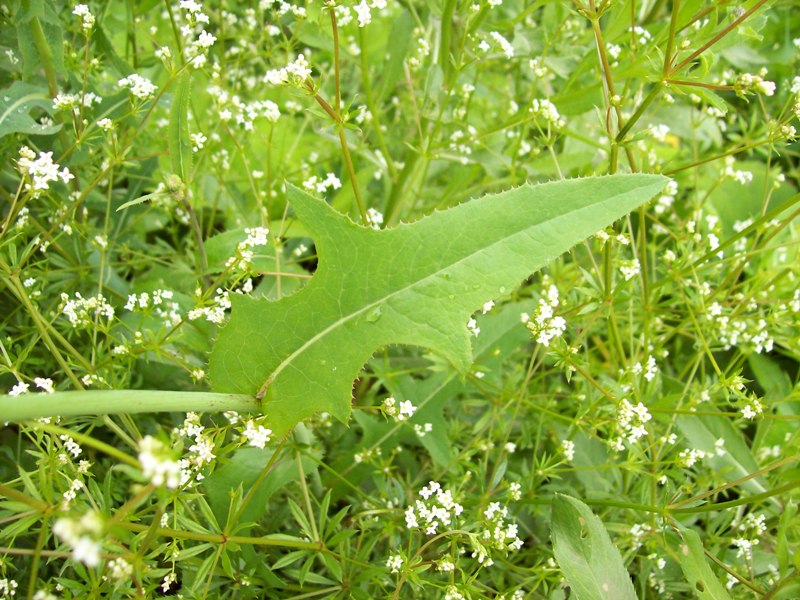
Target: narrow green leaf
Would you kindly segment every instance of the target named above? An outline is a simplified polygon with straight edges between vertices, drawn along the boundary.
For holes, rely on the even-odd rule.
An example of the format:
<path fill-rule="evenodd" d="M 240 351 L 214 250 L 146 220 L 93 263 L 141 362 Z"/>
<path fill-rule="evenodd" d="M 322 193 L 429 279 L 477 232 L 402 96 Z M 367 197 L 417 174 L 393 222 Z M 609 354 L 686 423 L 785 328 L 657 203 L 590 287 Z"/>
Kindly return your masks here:
<path fill-rule="evenodd" d="M 693 530 L 685 529 L 681 531 L 685 544 L 681 546 L 679 556 L 681 568 L 691 587 L 692 592 L 701 600 L 730 600 L 730 596 L 711 569 L 704 554 L 703 545 L 698 534 Z"/>
<path fill-rule="evenodd" d="M 188 183 L 191 171 L 192 153 L 188 121 L 191 90 L 191 73 L 187 70 L 179 77 L 170 112 L 168 132 L 168 142 L 173 172 L 181 177 L 183 183 Z"/>
<path fill-rule="evenodd" d="M 157 197 L 163 195 L 163 192 L 153 192 L 148 194 L 147 194 L 126 202 L 119 206 L 115 211 L 118 212 L 133 206 L 140 204 Z"/>
<path fill-rule="evenodd" d="M 759 467 L 751 451 L 741 433 L 724 416 L 698 415 L 679 415 L 676 420 L 677 427 L 688 440 L 691 447 L 701 450 L 706 453 L 709 466 L 717 472 L 725 475 L 728 480 L 734 480 L 742 478 L 757 471 Z M 761 493 L 767 490 L 763 477 L 757 477 L 743 483 L 741 488 L 753 493 Z M 724 454 L 718 456 L 715 451 L 715 445 L 718 439 L 724 440 Z"/>
<path fill-rule="evenodd" d="M 526 277 L 601 228 L 608 225 L 657 194 L 668 180 L 658 175 L 623 175 L 569 180 L 519 188 L 484 197 L 392 229 L 377 231 L 354 224 L 322 201 L 293 186 L 288 186 L 288 200 L 315 240 L 320 265 L 311 281 L 300 292 L 275 302 L 232 294 L 232 314 L 229 324 L 221 330 L 210 359 L 210 375 L 214 389 L 260 396 L 274 432 L 280 436 L 310 414 L 325 410 L 344 422 L 349 417 L 353 381 L 375 350 L 392 343 L 425 346 L 451 362 L 463 374 L 472 362 L 470 335 L 465 325 L 472 314 L 488 300 L 507 295 Z"/>
<path fill-rule="evenodd" d="M 555 557 L 577 599 L 582 600 L 636 600 L 637 596 L 618 550 L 612 543 L 602 523 L 586 504 L 572 497 L 558 494 L 554 498 L 552 507 L 551 536 Z"/>
<path fill-rule="evenodd" d="M 293 551 L 285 555 L 276 561 L 271 567 L 274 570 L 278 570 L 285 567 L 293 564 L 308 554 L 307 550 L 297 551 Z"/>
<path fill-rule="evenodd" d="M 393 20 L 392 29 L 386 44 L 385 54 L 386 58 L 381 71 L 382 76 L 379 99 L 383 100 L 392 93 L 403 72 L 403 65 L 409 48 L 410 42 L 413 38 L 412 33 L 414 24 L 410 13 L 404 10 Z"/>

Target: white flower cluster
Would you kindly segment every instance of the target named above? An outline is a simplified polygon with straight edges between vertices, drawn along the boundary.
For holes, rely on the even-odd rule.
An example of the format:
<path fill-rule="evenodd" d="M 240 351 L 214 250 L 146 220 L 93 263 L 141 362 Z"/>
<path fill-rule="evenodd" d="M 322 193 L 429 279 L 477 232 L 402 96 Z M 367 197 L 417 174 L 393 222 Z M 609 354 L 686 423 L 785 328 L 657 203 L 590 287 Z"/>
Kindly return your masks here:
<path fill-rule="evenodd" d="M 645 29 L 640 26 L 633 26 L 628 30 L 633 33 L 639 45 L 644 45 L 652 40 L 652 35 L 649 31 Z"/>
<path fill-rule="evenodd" d="M 394 397 L 387 397 L 382 403 L 381 408 L 385 415 L 392 417 L 396 421 L 401 422 L 410 419 L 418 408 L 409 400 L 402 401 L 398 404 Z"/>
<path fill-rule="evenodd" d="M 91 92 L 87 92 L 83 94 L 75 93 L 58 93 L 53 100 L 53 110 L 59 110 L 74 109 L 82 105 L 85 108 L 91 108 L 93 104 L 100 104 L 103 98 Z"/>
<path fill-rule="evenodd" d="M 514 58 L 514 50 L 512 45 L 506 38 L 496 31 L 492 31 L 490 34 L 491 38 L 498 44 L 501 50 L 508 60 Z"/>
<path fill-rule="evenodd" d="M 82 453 L 82 449 L 79 444 L 75 442 L 73 438 L 66 435 L 60 435 L 59 438 L 64 444 L 64 451 L 69 454 L 74 458 L 76 458 Z M 58 457 L 62 463 L 66 463 L 68 460 L 66 454 L 62 453 L 64 457 L 62 460 L 61 456 Z"/>
<path fill-rule="evenodd" d="M 467 330 L 471 335 L 476 337 L 479 336 L 481 330 L 477 323 L 476 319 L 470 318 L 466 325 Z"/>
<path fill-rule="evenodd" d="M 640 362 L 635 363 L 631 369 L 631 372 L 637 375 L 643 373 L 645 378 L 648 382 L 653 380 L 658 372 L 658 367 L 655 358 L 651 355 L 649 355 L 644 365 Z"/>
<path fill-rule="evenodd" d="M 58 518 L 53 525 L 53 533 L 72 548 L 71 554 L 73 559 L 83 563 L 87 566 L 92 567 L 98 566 L 100 562 L 101 543 L 98 541 L 103 529 L 102 521 L 96 513 L 91 512 L 84 514 L 78 521 L 67 518 Z"/>
<path fill-rule="evenodd" d="M 229 297 L 229 292 L 217 287 L 215 296 L 212 301 L 210 306 L 201 307 L 190 310 L 187 316 L 189 320 L 195 320 L 205 316 L 207 321 L 216 324 L 221 324 L 225 318 L 225 311 L 231 307 L 231 303 Z"/>
<path fill-rule="evenodd" d="M 367 221 L 369 225 L 372 229 L 379 230 L 384 221 L 384 217 L 381 212 L 373 208 L 368 208 L 366 212 L 367 212 Z"/>
<path fill-rule="evenodd" d="M 674 180 L 670 180 L 661 195 L 658 199 L 653 207 L 654 212 L 659 215 L 662 215 L 669 212 L 671 209 L 678 192 L 678 183 Z"/>
<path fill-rule="evenodd" d="M 754 420 L 758 416 L 763 413 L 763 405 L 759 399 L 755 397 L 751 397 L 744 405 L 741 410 L 742 417 L 749 420 Z"/>
<path fill-rule="evenodd" d="M 150 98 L 155 94 L 157 87 L 148 79 L 139 75 L 134 73 L 119 80 L 117 85 L 128 90 L 132 95 L 140 100 L 146 100 Z"/>
<path fill-rule="evenodd" d="M 50 394 L 54 392 L 54 384 L 52 379 L 36 377 L 34 380 L 35 385 L 46 393 Z M 19 396 L 29 392 L 30 384 L 18 380 L 8 393 L 9 396 Z"/>
<path fill-rule="evenodd" d="M 549 99 L 533 99 L 530 111 L 534 116 L 542 119 L 548 126 L 554 130 L 561 130 L 566 124 L 566 120 L 562 118 L 554 104 Z"/>
<path fill-rule="evenodd" d="M 564 318 L 560 316 L 555 316 L 554 309 L 560 305 L 558 288 L 552 284 L 546 289 L 545 298 L 540 298 L 536 309 L 532 315 L 523 313 L 521 317 L 522 321 L 535 338 L 537 342 L 545 346 L 549 346 L 552 340 L 562 335 L 566 328 L 566 322 Z"/>
<path fill-rule="evenodd" d="M 107 563 L 111 578 L 118 580 L 129 579 L 133 572 L 133 568 L 131 564 L 123 558 L 119 557 L 111 560 Z"/>
<path fill-rule="evenodd" d="M 546 78 L 551 79 L 551 72 L 549 68 L 545 63 L 543 57 L 537 57 L 529 59 L 528 65 L 535 78 L 540 79 Z"/>
<path fill-rule="evenodd" d="M 743 557 L 748 561 L 752 560 L 752 551 L 753 547 L 759 544 L 759 536 L 763 535 L 767 530 L 765 514 L 757 515 L 754 513 L 748 513 L 742 521 L 737 525 L 736 530 L 741 534 L 732 540 L 733 545 L 737 547 L 737 557 Z"/>
<path fill-rule="evenodd" d="M 268 239 L 269 229 L 265 227 L 245 228 L 246 239 L 237 245 L 235 255 L 227 260 L 225 266 L 229 268 L 233 267 L 245 271 L 251 267 L 254 254 L 253 248 L 267 245 Z"/>
<path fill-rule="evenodd" d="M 303 188 L 310 192 L 315 192 L 321 194 L 325 192 L 329 189 L 337 190 L 341 188 L 341 182 L 335 174 L 329 172 L 323 180 L 314 175 L 311 176 L 302 183 Z"/>
<path fill-rule="evenodd" d="M 105 318 L 109 323 L 114 316 L 115 311 L 102 294 L 86 298 L 83 298 L 80 293 L 76 292 L 74 298 L 70 298 L 66 293 L 61 293 L 61 300 L 63 304 L 61 311 L 69 320 L 73 328 L 84 327 L 91 325 L 93 318 Z"/>
<path fill-rule="evenodd" d="M 758 74 L 743 73 L 738 76 L 734 83 L 734 87 L 736 94 L 742 97 L 749 93 L 758 93 L 767 96 L 773 96 L 776 89 L 776 83 L 764 79 L 768 72 L 766 68 L 762 68 Z"/>
<path fill-rule="evenodd" d="M 35 197 L 39 197 L 42 192 L 49 190 L 49 183 L 61 179 L 65 185 L 74 178 L 66 166 L 59 171 L 60 165 L 52 160 L 53 152 L 40 152 L 38 157 L 29 147 L 23 146 L 19 151 L 19 159 L 16 164 L 20 174 L 30 179 L 24 184 L 24 189 L 30 192 Z"/>
<path fill-rule="evenodd" d="M 639 259 L 631 259 L 627 260 L 619 260 L 619 269 L 625 281 L 629 281 L 638 275 L 641 269 Z"/>
<path fill-rule="evenodd" d="M 354 7 L 358 20 L 358 24 L 360 28 L 362 28 L 371 23 L 372 18 L 371 9 L 385 9 L 387 5 L 387 0 L 372 0 L 368 3 L 367 0 L 362 0 Z"/>
<path fill-rule="evenodd" d="M 201 4 L 193 0 L 181 0 L 180 7 L 185 10 L 185 16 L 187 23 L 181 27 L 181 36 L 183 40 L 183 47 L 186 60 L 195 68 L 201 68 L 206 62 L 206 52 L 215 43 L 217 38 L 205 30 L 202 26 L 209 23 L 209 17 L 203 12 Z"/>
<path fill-rule="evenodd" d="M 311 69 L 309 64 L 303 54 L 299 54 L 294 61 L 289 63 L 284 67 L 267 71 L 264 77 L 264 81 L 273 85 L 288 85 L 296 87 L 304 87 L 306 82 L 311 75 Z"/>
<path fill-rule="evenodd" d="M 220 112 L 220 118 L 227 121 L 228 115 L 232 116 L 235 122 L 247 131 L 252 131 L 254 128 L 254 121 L 258 118 L 265 118 L 268 122 L 273 123 L 277 122 L 280 117 L 280 111 L 277 104 L 269 100 L 248 102 L 250 103 L 242 102 L 236 95 L 230 100 L 235 113 L 231 113 L 227 108 Z"/>
<path fill-rule="evenodd" d="M 411 36 L 416 38 L 417 43 L 415 51 L 413 53 L 409 52 L 407 62 L 412 69 L 420 67 L 424 63 L 426 58 L 431 54 L 431 45 L 424 36 L 425 32 L 420 29 L 415 29 Z"/>
<path fill-rule="evenodd" d="M 461 154 L 460 161 L 463 165 L 468 163 L 468 157 L 473 153 L 473 148 L 477 143 L 477 131 L 475 127 L 467 124 L 466 131 L 459 129 L 453 132 L 450 136 L 449 148 L 453 151 Z"/>
<path fill-rule="evenodd" d="M 135 312 L 148 310 L 152 308 L 153 312 L 168 325 L 174 326 L 181 322 L 180 307 L 177 302 L 170 301 L 173 297 L 173 293 L 171 290 L 157 289 L 151 293 L 143 292 L 139 294 L 129 294 L 124 309 Z"/>
<path fill-rule="evenodd" d="M 428 535 L 435 535 L 440 527 L 449 529 L 463 512 L 463 507 L 454 500 L 450 491 L 443 489 L 439 483 L 432 481 L 420 490 L 419 495 L 423 500 L 416 500 L 414 506 L 409 506 L 405 512 L 405 520 L 408 528 L 417 528 L 422 530 Z"/>
<path fill-rule="evenodd" d="M 245 423 L 245 428 L 242 432 L 243 437 L 245 438 L 250 446 L 263 449 L 270 440 L 271 438 L 272 430 L 267 428 L 260 424 L 257 424 L 251 419 Z"/>
<path fill-rule="evenodd" d="M 4 578 L 5 579 L 0 579 L 0 598 L 10 598 L 15 596 L 18 585 L 16 580 Z"/>
<path fill-rule="evenodd" d="M 201 132 L 190 134 L 190 138 L 192 145 L 192 151 L 196 153 L 204 147 L 205 143 L 208 139 L 206 135 Z"/>
<path fill-rule="evenodd" d="M 194 481 L 202 481 L 205 476 L 200 472 L 202 468 L 213 461 L 217 457 L 214 453 L 214 443 L 210 436 L 205 433 L 205 428 L 200 421 L 200 415 L 193 412 L 188 412 L 182 426 L 176 430 L 179 436 L 192 438 L 193 443 L 189 446 L 188 453 L 177 462 L 180 469 L 180 485 L 184 486 Z"/>
<path fill-rule="evenodd" d="M 732 314 L 724 314 L 724 309 L 717 301 L 707 307 L 707 319 L 712 322 L 716 338 L 722 345 L 725 350 L 735 346 L 750 346 L 755 353 L 772 352 L 774 341 L 769 332 L 767 321 L 758 315 L 742 315 L 738 318 Z"/>
<path fill-rule="evenodd" d="M 140 442 L 138 457 L 141 464 L 144 477 L 156 486 L 164 485 L 168 488 L 175 489 L 181 482 L 181 467 L 172 457 L 166 446 L 159 440 L 147 434 Z"/>
<path fill-rule="evenodd" d="M 394 554 L 389 556 L 386 563 L 386 567 L 390 569 L 390 572 L 394 574 L 399 573 L 403 565 L 404 561 L 402 556 L 398 554 Z"/>
<path fill-rule="evenodd" d="M 656 140 L 662 143 L 666 142 L 670 129 L 668 125 L 664 124 L 655 124 L 649 126 L 649 132 L 652 137 Z"/>
<path fill-rule="evenodd" d="M 722 173 L 723 177 L 731 178 L 743 185 L 747 185 L 751 183 L 753 179 L 753 175 L 752 172 L 734 169 L 735 159 L 732 155 L 725 158 L 725 167 Z"/>
<path fill-rule="evenodd" d="M 81 27 L 85 34 L 89 34 L 91 31 L 95 23 L 95 18 L 89 10 L 88 6 L 85 4 L 77 4 L 71 13 L 81 18 Z"/>
<path fill-rule="evenodd" d="M 571 440 L 565 440 L 567 439 L 561 441 L 561 449 L 567 462 L 571 462 L 574 458 L 575 452 L 575 443 Z"/>
<path fill-rule="evenodd" d="M 298 3 L 293 3 L 283 0 L 260 0 L 259 5 L 260 8 L 271 8 L 277 17 L 282 17 L 289 13 L 299 19 L 305 19 L 307 16 L 307 9 Z M 280 29 L 273 24 L 269 24 L 266 29 L 268 34 L 273 37 L 280 35 Z M 230 15 L 232 13 L 226 13 Z"/>
<path fill-rule="evenodd" d="M 480 542 L 474 549 L 473 556 L 484 566 L 491 566 L 494 562 L 489 556 L 487 550 L 491 549 L 503 551 L 517 551 L 523 546 L 523 542 L 518 536 L 518 525 L 508 521 L 508 508 L 497 502 L 491 502 L 483 514 L 485 521 L 479 538 Z"/>
<path fill-rule="evenodd" d="M 698 449 L 685 449 L 679 453 L 678 462 L 682 467 L 691 468 L 699 461 L 705 458 L 707 454 L 703 451 Z"/>
<path fill-rule="evenodd" d="M 627 440 L 629 444 L 634 444 L 640 439 L 647 435 L 647 430 L 645 424 L 653 418 L 644 404 L 640 402 L 634 407 L 628 400 L 623 398 L 617 408 L 617 426 L 621 433 L 621 437 L 611 440 L 611 447 L 618 452 L 624 450 L 623 438 Z"/>

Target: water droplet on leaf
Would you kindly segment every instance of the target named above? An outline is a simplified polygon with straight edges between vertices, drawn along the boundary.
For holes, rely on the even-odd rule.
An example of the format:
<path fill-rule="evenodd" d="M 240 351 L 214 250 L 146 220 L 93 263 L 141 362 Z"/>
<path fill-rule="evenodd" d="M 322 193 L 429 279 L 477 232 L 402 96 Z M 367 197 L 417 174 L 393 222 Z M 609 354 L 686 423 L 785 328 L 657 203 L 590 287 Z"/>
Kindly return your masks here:
<path fill-rule="evenodd" d="M 370 323 L 374 323 L 378 321 L 382 314 L 382 310 L 381 306 L 377 306 L 368 313 L 366 317 L 366 321 Z"/>

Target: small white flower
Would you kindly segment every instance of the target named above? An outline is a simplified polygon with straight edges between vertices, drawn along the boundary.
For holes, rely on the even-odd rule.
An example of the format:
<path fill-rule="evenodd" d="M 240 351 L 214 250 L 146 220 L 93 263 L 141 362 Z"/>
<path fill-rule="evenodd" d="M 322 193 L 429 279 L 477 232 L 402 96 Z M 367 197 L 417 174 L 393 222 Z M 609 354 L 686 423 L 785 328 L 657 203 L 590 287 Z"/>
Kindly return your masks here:
<path fill-rule="evenodd" d="M 8 393 L 9 396 L 18 396 L 27 393 L 29 389 L 29 384 L 19 381 L 11 388 L 11 389 Z"/>
<path fill-rule="evenodd" d="M 402 567 L 404 562 L 402 556 L 398 554 L 390 555 L 386 563 L 387 568 L 389 568 L 392 574 L 399 573 Z"/>
<path fill-rule="evenodd" d="M 128 89 L 133 96 L 141 100 L 146 100 L 150 98 L 155 94 L 157 87 L 148 79 L 137 74 L 132 74 L 119 80 L 118 84 L 120 87 Z"/>
<path fill-rule="evenodd" d="M 248 420 L 244 432 L 243 430 L 243 435 L 248 441 L 249 445 L 258 448 L 264 448 L 271 438 L 272 430 L 266 428 L 262 425 L 256 425 L 252 420 Z"/>
<path fill-rule="evenodd" d="M 164 485 L 171 489 L 177 488 L 180 482 L 181 469 L 178 463 L 169 456 L 168 450 L 164 444 L 148 434 L 140 441 L 138 458 L 141 464 L 144 477 L 156 486 Z"/>

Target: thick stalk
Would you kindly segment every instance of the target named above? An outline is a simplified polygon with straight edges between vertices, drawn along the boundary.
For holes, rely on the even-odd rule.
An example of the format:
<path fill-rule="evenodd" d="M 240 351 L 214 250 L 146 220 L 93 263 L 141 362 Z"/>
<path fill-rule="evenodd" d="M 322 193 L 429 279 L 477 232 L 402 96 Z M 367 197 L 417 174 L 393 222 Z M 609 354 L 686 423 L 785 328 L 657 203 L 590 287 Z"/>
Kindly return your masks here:
<path fill-rule="evenodd" d="M 27 394 L 23 397 L 0 397 L 0 422 L 16 422 L 56 416 L 62 417 L 88 415 L 149 413 L 162 412 L 221 412 L 231 410 L 239 412 L 256 412 L 260 410 L 260 404 L 252 395 L 202 392 L 160 391 L 148 390 L 92 390 L 58 392 L 51 394 Z"/>

